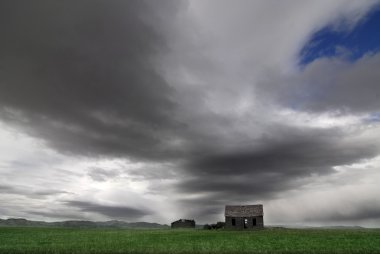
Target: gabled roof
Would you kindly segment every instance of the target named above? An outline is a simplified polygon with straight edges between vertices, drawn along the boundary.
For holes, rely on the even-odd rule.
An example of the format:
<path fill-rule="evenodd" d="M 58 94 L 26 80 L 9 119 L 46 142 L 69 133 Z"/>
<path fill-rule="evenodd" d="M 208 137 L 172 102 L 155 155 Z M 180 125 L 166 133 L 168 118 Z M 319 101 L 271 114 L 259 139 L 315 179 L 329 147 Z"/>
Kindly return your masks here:
<path fill-rule="evenodd" d="M 259 204 L 257 205 L 246 205 L 236 206 L 226 205 L 225 210 L 225 216 L 232 217 L 244 217 L 259 216 L 263 216 L 263 205 Z"/>

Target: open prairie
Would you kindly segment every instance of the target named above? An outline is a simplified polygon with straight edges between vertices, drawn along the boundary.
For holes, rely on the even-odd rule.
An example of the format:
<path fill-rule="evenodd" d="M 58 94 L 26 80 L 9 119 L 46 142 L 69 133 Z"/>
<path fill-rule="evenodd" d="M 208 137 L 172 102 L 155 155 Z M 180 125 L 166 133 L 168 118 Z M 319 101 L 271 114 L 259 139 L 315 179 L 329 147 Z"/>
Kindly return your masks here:
<path fill-rule="evenodd" d="M 30 228 L 6 227 L 0 229 L 0 253 L 53 253 L 57 254 L 62 253 L 100 254 L 127 253 L 380 253 L 380 229 L 293 229 L 271 228 L 255 231 L 195 230 L 136 230 L 114 229 L 82 229 L 60 228 Z"/>

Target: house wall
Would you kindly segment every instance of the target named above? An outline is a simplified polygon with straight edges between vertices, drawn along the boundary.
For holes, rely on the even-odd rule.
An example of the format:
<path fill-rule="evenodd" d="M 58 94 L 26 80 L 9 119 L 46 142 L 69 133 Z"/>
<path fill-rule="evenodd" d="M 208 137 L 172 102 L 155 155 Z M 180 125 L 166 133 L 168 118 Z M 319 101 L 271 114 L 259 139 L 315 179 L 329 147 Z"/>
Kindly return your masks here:
<path fill-rule="evenodd" d="M 225 219 L 225 227 L 229 229 L 244 229 L 244 220 L 247 219 L 247 229 L 263 228 L 264 226 L 263 216 L 247 217 L 230 217 L 226 216 Z M 256 226 L 253 226 L 253 219 L 256 218 Z M 232 219 L 235 219 L 235 226 L 232 225 Z"/>

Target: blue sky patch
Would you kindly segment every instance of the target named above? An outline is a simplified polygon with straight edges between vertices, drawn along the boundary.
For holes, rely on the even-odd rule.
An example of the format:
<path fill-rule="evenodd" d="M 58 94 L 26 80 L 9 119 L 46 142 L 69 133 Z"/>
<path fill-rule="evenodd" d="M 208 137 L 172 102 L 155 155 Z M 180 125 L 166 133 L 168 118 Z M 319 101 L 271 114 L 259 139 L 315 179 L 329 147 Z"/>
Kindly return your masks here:
<path fill-rule="evenodd" d="M 305 45 L 300 52 L 300 65 L 306 65 L 316 59 L 323 57 L 332 57 L 342 55 L 348 59 L 354 61 L 369 52 L 376 52 L 380 50 L 380 8 L 375 8 L 377 9 L 369 13 L 365 20 L 361 22 L 351 31 L 339 31 L 335 30 L 330 26 L 325 27 L 315 33 Z"/>
<path fill-rule="evenodd" d="M 366 122 L 380 122 L 380 112 L 377 112 L 372 114 L 364 120 L 368 121 Z"/>

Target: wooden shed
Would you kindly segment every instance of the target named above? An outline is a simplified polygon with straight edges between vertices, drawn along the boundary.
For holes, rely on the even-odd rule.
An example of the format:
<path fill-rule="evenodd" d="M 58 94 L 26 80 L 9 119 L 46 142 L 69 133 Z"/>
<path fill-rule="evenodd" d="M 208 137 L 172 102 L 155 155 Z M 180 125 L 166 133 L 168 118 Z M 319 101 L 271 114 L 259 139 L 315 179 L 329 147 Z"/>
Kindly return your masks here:
<path fill-rule="evenodd" d="M 225 210 L 225 227 L 229 229 L 247 229 L 264 228 L 263 213 L 263 205 L 260 204 L 256 205 L 226 205 Z"/>
<path fill-rule="evenodd" d="M 171 228 L 195 228 L 195 220 L 185 219 L 181 219 L 176 221 L 175 221 L 171 223 Z"/>

